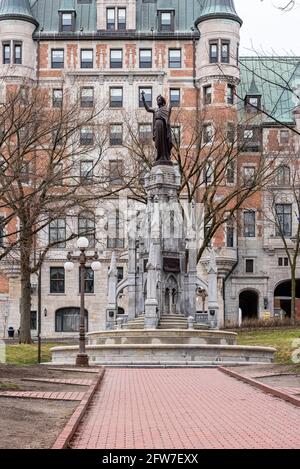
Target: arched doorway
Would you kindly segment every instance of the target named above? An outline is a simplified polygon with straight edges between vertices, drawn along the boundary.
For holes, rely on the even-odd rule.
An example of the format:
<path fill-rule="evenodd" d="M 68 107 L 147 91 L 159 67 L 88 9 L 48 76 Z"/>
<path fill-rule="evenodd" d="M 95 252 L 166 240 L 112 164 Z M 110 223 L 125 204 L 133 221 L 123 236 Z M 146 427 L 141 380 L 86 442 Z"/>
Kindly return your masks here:
<path fill-rule="evenodd" d="M 242 292 L 241 292 L 239 296 L 239 308 L 241 309 L 242 313 L 242 320 L 255 319 L 259 318 L 258 317 L 258 310 L 259 296 L 257 292 L 253 290 L 246 290 Z"/>
<path fill-rule="evenodd" d="M 291 280 L 287 280 L 280 283 L 276 288 L 274 292 L 274 316 L 282 316 L 291 317 Z M 296 279 L 296 309 L 300 309 L 300 279 Z"/>

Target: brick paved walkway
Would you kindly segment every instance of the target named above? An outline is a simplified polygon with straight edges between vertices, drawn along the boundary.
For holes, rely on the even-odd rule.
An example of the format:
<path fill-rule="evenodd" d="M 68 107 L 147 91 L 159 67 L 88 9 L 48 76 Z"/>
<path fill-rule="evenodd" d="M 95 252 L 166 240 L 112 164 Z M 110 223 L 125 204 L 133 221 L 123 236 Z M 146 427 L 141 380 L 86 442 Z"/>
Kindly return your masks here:
<path fill-rule="evenodd" d="M 54 400 L 75 401 L 81 401 L 86 393 L 82 392 L 49 392 L 37 391 L 39 392 L 31 391 L 4 391 L 0 393 L 0 397 L 13 398 L 41 399 L 48 400 Z"/>
<path fill-rule="evenodd" d="M 93 399 L 92 404 L 72 442 L 72 448 L 123 449 L 155 449 L 248 448 L 300 448 L 300 408 L 265 393 L 224 374 L 215 369 L 107 369 L 101 386 Z"/>
<path fill-rule="evenodd" d="M 74 385 L 79 386 L 89 386 L 93 384 L 95 380 L 85 379 L 57 379 L 37 378 L 23 378 L 22 381 L 34 382 L 38 382 L 56 384 Z"/>

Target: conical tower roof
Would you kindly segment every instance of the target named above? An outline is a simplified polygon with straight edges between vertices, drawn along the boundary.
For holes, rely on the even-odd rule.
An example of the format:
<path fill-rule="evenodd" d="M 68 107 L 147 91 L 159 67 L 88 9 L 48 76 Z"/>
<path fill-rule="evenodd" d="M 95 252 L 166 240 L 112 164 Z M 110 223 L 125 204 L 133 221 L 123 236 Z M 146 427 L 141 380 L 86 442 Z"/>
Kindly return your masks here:
<path fill-rule="evenodd" d="M 30 5 L 29 0 L 0 0 L 0 20 L 11 19 L 20 19 L 24 21 L 28 21 L 36 25 L 39 24 L 33 16 Z"/>
<path fill-rule="evenodd" d="M 210 19 L 216 19 L 220 18 L 231 19 L 236 21 L 242 25 L 242 20 L 238 15 L 235 8 L 234 0 L 204 0 L 203 5 L 200 16 L 196 21 L 196 25 L 203 21 Z"/>
<path fill-rule="evenodd" d="M 262 93 L 259 90 L 256 83 L 254 73 L 253 75 L 250 87 L 248 91 L 247 95 L 252 96 L 261 96 Z"/>

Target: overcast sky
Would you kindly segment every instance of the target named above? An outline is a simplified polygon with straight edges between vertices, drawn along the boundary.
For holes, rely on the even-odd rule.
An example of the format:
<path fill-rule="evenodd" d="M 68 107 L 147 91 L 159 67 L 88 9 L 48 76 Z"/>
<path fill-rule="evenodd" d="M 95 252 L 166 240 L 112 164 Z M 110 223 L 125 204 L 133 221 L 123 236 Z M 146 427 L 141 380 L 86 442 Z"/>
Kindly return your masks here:
<path fill-rule="evenodd" d="M 292 11 L 284 13 L 275 8 L 276 6 L 284 4 L 285 0 L 235 0 L 236 10 L 244 22 L 241 32 L 241 53 L 244 55 L 253 55 L 253 48 L 259 53 L 274 55 L 295 55 L 300 56 L 300 0 L 297 0 L 297 5 Z"/>

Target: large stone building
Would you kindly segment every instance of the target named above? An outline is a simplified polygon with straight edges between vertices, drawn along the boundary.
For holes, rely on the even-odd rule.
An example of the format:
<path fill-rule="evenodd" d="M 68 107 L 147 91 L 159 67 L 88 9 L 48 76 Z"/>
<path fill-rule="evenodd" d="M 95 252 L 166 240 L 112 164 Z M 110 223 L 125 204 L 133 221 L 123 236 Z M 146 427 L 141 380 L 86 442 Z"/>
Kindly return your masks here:
<path fill-rule="evenodd" d="M 239 57 L 240 31 L 242 21 L 236 12 L 233 0 L 89 0 L 0 0 L 0 44 L 1 48 L 0 103 L 5 101 L 7 86 L 29 80 L 48 90 L 54 105 L 63 97 L 63 89 L 76 88 L 81 97 L 97 104 L 107 102 L 112 134 L 107 154 L 112 169 L 123 158 L 121 141 L 124 116 L 136 115 L 141 133 L 151 131 L 149 117 L 141 106 L 140 93 L 144 89 L 149 103 L 160 93 L 169 98 L 173 105 L 184 109 L 186 117 L 200 110 L 205 116 L 205 132 L 209 144 L 211 124 L 223 120 L 234 126 L 243 144 L 228 179 L 229 187 L 256 173 L 262 159 L 276 153 L 279 160 L 299 154 L 299 140 L 293 129 L 300 131 L 300 119 L 293 93 L 300 78 L 299 58 L 293 57 Z M 266 197 L 261 190 L 249 199 L 234 220 L 220 231 L 212 243 L 216 249 L 219 278 L 219 300 L 223 321 L 237 322 L 240 306 L 244 318 L 262 316 L 266 310 L 276 315 L 280 310 L 290 311 L 290 271 L 283 246 L 274 226 L 266 221 Z M 78 326 L 79 284 L 78 272 L 65 273 L 63 268 L 67 253 L 74 245 L 74 241 L 61 248 L 50 250 L 42 269 L 42 335 L 50 337 L 72 335 Z M 105 246 L 101 255 L 102 269 L 87 281 L 86 308 L 88 312 L 88 327 L 91 331 L 106 327 L 107 274 L 112 252 L 116 250 L 120 282 L 127 277 L 127 260 L 125 234 L 121 227 L 114 241 L 104 236 Z M 5 334 L 8 326 L 19 328 L 20 274 L 18 265 L 4 259 L 1 263 L 0 291 L 0 335 Z M 298 223 L 297 209 L 289 195 L 288 167 L 283 166 L 284 178 L 278 183 L 284 197 L 281 204 L 283 225 L 287 235 L 292 238 Z M 37 330 L 37 279 L 32 275 L 32 330 Z M 119 314 L 126 313 L 126 280 L 119 296 Z M 97 207 L 97 232 L 106 232 L 99 214 L 102 207 Z M 205 286 L 205 255 L 199 265 L 199 272 Z M 198 310 L 202 312 L 202 300 L 200 296 Z M 66 225 L 76 232 L 78 227 Z"/>

